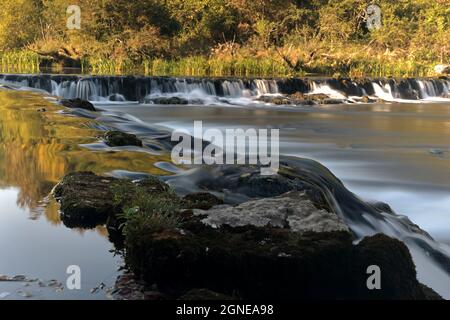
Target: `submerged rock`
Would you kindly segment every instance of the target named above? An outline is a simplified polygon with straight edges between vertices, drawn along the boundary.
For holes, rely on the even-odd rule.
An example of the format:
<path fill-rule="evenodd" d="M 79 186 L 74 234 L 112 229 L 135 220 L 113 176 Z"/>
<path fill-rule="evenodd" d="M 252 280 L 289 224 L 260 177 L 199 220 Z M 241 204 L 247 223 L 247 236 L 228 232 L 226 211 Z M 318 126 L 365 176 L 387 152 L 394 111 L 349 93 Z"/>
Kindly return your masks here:
<path fill-rule="evenodd" d="M 94 108 L 93 104 L 88 101 L 77 98 L 73 99 L 67 99 L 61 100 L 61 104 L 66 107 L 69 108 L 77 108 L 86 110 L 91 111 L 96 111 L 95 106 Z"/>
<path fill-rule="evenodd" d="M 359 102 L 366 103 L 374 103 L 378 100 L 373 99 L 372 100 L 369 96 L 365 95 L 363 96 L 361 97 L 363 98 L 360 98 Z"/>
<path fill-rule="evenodd" d="M 135 146 L 142 147 L 142 140 L 138 139 L 136 135 L 123 132 L 119 131 L 108 131 L 103 137 L 104 140 L 107 145 L 111 147 L 122 146 Z"/>

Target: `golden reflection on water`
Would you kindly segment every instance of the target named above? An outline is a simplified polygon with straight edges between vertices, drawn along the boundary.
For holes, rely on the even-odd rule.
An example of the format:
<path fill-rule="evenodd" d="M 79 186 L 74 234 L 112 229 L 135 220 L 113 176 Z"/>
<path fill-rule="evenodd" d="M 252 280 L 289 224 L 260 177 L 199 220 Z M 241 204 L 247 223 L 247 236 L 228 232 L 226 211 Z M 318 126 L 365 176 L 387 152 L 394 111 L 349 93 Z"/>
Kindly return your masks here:
<path fill-rule="evenodd" d="M 72 117 L 58 113 L 59 107 L 47 101 L 38 94 L 13 91 L 0 90 L 0 189 L 14 187 L 19 189 L 17 203 L 19 207 L 29 209 L 30 217 L 35 219 L 39 212 L 44 212 L 48 221 L 54 224 L 60 224 L 59 207 L 55 201 L 42 202 L 54 186 L 65 174 L 75 171 L 92 171 L 98 173 L 103 173 L 118 169 L 156 174 L 166 173 L 152 165 L 158 161 L 168 161 L 168 155 L 158 156 L 140 152 L 123 151 L 115 152 L 91 151 L 78 145 L 97 141 L 102 132 L 91 129 L 92 120 Z M 97 232 L 101 234 L 107 234 L 103 227 L 99 227 Z M 47 112 L 38 112 L 38 109 L 44 107 Z"/>

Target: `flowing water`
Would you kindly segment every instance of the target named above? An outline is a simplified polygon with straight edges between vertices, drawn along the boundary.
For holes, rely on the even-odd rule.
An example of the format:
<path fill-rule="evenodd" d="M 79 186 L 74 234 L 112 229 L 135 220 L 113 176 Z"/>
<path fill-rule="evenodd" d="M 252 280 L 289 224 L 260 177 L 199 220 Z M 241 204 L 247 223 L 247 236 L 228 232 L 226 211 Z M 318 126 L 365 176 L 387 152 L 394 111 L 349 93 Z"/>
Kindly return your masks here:
<path fill-rule="evenodd" d="M 104 298 L 104 292 L 91 295 L 89 290 L 101 281 L 110 286 L 117 274 L 116 268 L 120 260 L 107 251 L 111 248 L 101 227 L 94 230 L 69 230 L 61 225 L 56 205 L 45 205 L 42 201 L 59 178 L 69 171 L 84 169 L 128 176 L 133 172 L 164 174 L 163 169 L 171 170 L 167 156 L 130 150 L 110 150 L 94 139 L 80 138 L 94 135 L 86 127 L 101 129 L 105 124 L 138 134 L 148 140 L 147 146 L 154 145 L 154 137 L 164 135 L 158 128 L 193 130 L 193 121 L 202 119 L 204 128 L 280 128 L 280 151 L 281 155 L 315 159 L 330 169 L 351 191 L 364 200 L 386 202 L 399 214 L 406 216 L 440 242 L 435 242 L 413 230 L 403 217 L 395 218 L 373 212 L 337 186 L 321 167 L 313 164 L 312 169 L 329 181 L 331 197 L 337 201 L 337 209 L 359 238 L 379 231 L 400 238 L 408 244 L 419 272 L 419 279 L 435 289 L 446 298 L 450 298 L 450 267 L 446 262 L 438 264 L 429 256 L 436 252 L 449 257 L 450 201 L 450 116 L 449 81 L 444 79 L 378 79 L 359 82 L 347 81 L 343 84 L 329 79 L 224 79 L 54 76 L 2 75 L 0 83 L 11 88 L 37 91 L 69 98 L 79 97 L 89 99 L 105 111 L 97 114 L 81 111 L 73 113 L 98 121 L 55 115 L 59 119 L 48 119 L 32 110 L 24 111 L 23 105 L 33 108 L 47 103 L 35 94 L 13 92 L 2 93 L 0 102 L 2 131 L 1 186 L 0 198 L 5 205 L 0 210 L 0 220 L 9 221 L 0 225 L 0 273 L 14 274 L 23 273 L 30 277 L 65 279 L 65 269 L 71 261 L 85 261 L 84 268 L 92 272 L 81 293 L 64 292 L 58 294 L 63 297 Z M 298 92 L 309 94 L 321 93 L 342 100 L 342 104 L 322 106 L 276 106 L 258 101 L 260 95 L 277 96 Z M 153 98 L 178 97 L 190 104 L 180 106 L 155 104 Z M 386 101 L 382 103 L 363 104 L 361 100 L 362 95 Z M 0 294 L 9 288 L 0 281 Z M 49 122 L 61 124 L 61 128 L 50 126 Z M 44 293 L 44 297 L 52 297 L 57 293 Z"/>

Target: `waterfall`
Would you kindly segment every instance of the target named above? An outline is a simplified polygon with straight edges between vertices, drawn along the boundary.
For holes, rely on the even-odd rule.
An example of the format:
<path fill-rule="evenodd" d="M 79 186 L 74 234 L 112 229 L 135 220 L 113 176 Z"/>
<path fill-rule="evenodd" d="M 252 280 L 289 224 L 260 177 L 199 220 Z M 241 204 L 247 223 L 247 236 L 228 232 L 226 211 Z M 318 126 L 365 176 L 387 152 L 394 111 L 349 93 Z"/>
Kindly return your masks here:
<path fill-rule="evenodd" d="M 372 84 L 375 94 L 375 96 L 384 100 L 389 101 L 394 101 L 395 99 L 394 95 L 393 97 L 391 86 L 388 84 L 386 84 L 382 87 L 379 83 L 375 82 L 372 83 Z"/>
<path fill-rule="evenodd" d="M 341 99 L 345 100 L 346 96 L 341 92 L 332 88 L 327 84 L 313 82 L 311 83 L 312 89 L 312 91 L 308 94 L 324 94 L 334 99 Z"/>
<path fill-rule="evenodd" d="M 91 76 L 45 75 L 0 75 L 0 84 L 15 86 L 22 89 L 31 88 L 47 91 L 51 94 L 65 99 L 78 98 L 101 102 L 124 102 L 128 101 L 145 102 L 150 98 L 161 97 L 175 97 L 205 104 L 211 103 L 248 104 L 257 103 L 258 97 L 265 95 L 287 95 L 299 92 L 303 94 L 323 94 L 333 99 L 337 99 L 349 102 L 356 102 L 366 96 L 375 100 L 380 99 L 391 102 L 420 102 L 449 101 L 450 82 L 447 78 L 431 79 L 424 78 L 420 79 L 402 79 L 382 78 L 378 79 L 318 78 L 257 79 L 220 78 L 166 77 L 119 76 Z"/>

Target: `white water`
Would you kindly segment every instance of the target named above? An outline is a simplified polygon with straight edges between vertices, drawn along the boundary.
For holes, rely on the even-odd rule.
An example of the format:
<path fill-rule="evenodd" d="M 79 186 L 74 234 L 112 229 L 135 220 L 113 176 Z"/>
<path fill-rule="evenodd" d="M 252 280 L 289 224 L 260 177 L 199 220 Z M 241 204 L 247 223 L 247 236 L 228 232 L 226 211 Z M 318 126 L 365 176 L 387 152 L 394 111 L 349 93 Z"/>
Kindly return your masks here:
<path fill-rule="evenodd" d="M 312 91 L 308 94 L 324 94 L 328 96 L 333 99 L 338 99 L 347 100 L 347 98 L 343 93 L 333 89 L 328 85 L 326 84 L 318 84 L 313 82 L 312 85 Z"/>
<path fill-rule="evenodd" d="M 139 100 L 143 102 L 162 97 L 167 98 L 176 97 L 188 100 L 189 104 L 218 105 L 232 105 L 250 106 L 256 104 L 264 104 L 257 100 L 260 96 L 284 95 L 279 86 L 279 80 L 267 79 L 253 79 L 249 80 L 237 79 L 159 78 L 136 78 L 134 82 L 120 77 L 71 77 L 63 78 L 59 77 L 43 78 L 31 75 L 11 76 L 6 80 L 6 75 L 0 75 L 0 84 L 14 86 L 18 89 L 25 89 L 32 88 L 40 90 L 44 90 L 53 95 L 64 98 L 80 98 L 85 100 L 117 103 L 126 101 L 129 94 L 135 92 L 142 98 L 137 97 L 127 100 L 134 101 Z M 384 83 L 380 80 L 375 80 L 371 83 L 374 93 L 370 98 L 375 100 L 380 99 L 389 102 L 412 103 L 435 102 L 449 102 L 450 81 L 446 80 L 411 79 L 410 83 L 415 84 L 415 90 L 420 99 L 401 99 L 401 90 L 392 79 L 389 83 Z M 347 103 L 361 102 L 361 98 L 368 93 L 359 85 L 361 96 L 349 96 L 345 93 L 335 89 L 325 80 L 308 79 L 303 81 L 307 81 L 310 88 L 305 94 L 324 94 L 333 99 L 340 99 Z M 442 89 L 437 90 L 436 81 Z M 355 87 L 359 86 L 354 82 L 350 82 Z M 305 90 L 305 88 L 298 88 L 298 90 Z"/>

